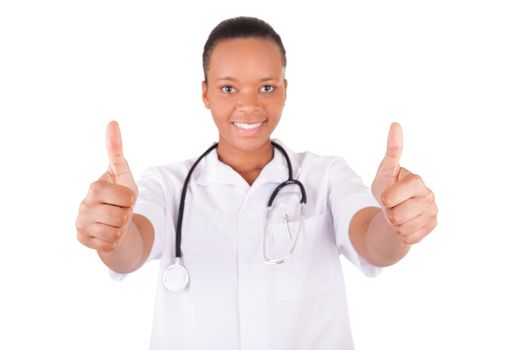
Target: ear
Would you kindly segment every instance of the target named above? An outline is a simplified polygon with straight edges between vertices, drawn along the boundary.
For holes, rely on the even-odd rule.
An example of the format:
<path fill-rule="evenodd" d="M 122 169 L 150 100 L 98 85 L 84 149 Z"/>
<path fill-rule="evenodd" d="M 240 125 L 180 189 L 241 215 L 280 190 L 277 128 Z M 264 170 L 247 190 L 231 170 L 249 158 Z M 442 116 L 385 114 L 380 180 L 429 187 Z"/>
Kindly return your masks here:
<path fill-rule="evenodd" d="M 209 100 L 207 96 L 208 88 L 206 81 L 202 81 L 202 99 L 204 104 L 207 109 L 210 109 L 210 104 Z"/>
<path fill-rule="evenodd" d="M 287 87 L 288 83 L 287 79 L 284 79 L 284 83 L 285 97 L 285 102 L 286 100 L 286 95 L 287 97 L 286 91 L 287 93 Z"/>

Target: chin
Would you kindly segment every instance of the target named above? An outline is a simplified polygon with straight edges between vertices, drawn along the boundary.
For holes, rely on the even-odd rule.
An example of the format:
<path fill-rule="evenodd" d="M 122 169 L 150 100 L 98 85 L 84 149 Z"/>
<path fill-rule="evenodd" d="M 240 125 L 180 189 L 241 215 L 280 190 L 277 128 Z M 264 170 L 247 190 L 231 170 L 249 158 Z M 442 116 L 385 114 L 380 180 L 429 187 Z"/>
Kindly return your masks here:
<path fill-rule="evenodd" d="M 231 138 L 221 138 L 222 142 L 225 142 L 236 149 L 246 152 L 250 152 L 255 151 L 263 147 L 272 140 L 269 135 L 265 137 L 249 138 L 237 138 L 239 137 Z"/>

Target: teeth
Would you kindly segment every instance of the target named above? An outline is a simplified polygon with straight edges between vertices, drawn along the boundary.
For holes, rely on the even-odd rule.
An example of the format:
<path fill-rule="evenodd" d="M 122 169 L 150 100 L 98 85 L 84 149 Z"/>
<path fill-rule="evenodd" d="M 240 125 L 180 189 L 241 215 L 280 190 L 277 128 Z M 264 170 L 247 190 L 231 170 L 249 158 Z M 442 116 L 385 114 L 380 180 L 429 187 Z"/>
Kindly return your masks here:
<path fill-rule="evenodd" d="M 255 123 L 250 123 L 252 124 L 246 123 L 242 123 L 234 122 L 234 125 L 242 129 L 253 129 L 258 127 L 262 125 L 263 122 Z"/>

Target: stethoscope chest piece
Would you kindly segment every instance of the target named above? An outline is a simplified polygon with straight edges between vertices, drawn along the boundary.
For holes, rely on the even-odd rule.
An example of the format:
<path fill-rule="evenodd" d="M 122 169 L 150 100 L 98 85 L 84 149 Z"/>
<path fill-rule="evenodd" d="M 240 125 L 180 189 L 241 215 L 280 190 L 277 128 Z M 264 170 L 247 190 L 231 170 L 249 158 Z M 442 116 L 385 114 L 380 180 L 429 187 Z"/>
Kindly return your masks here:
<path fill-rule="evenodd" d="M 175 292 L 183 290 L 187 287 L 189 280 L 189 275 L 187 269 L 183 265 L 180 258 L 176 258 L 174 263 L 170 265 L 164 270 L 163 277 L 163 284 L 167 290 Z"/>

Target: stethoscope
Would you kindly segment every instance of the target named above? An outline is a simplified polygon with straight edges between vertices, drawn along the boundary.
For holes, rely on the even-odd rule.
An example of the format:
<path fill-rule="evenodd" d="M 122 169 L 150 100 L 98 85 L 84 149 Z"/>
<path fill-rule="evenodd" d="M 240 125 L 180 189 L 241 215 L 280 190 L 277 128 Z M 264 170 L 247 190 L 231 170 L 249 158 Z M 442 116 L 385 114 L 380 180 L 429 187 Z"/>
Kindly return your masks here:
<path fill-rule="evenodd" d="M 296 245 L 298 237 L 304 221 L 304 217 L 306 201 L 306 194 L 304 186 L 300 181 L 293 179 L 293 171 L 290 159 L 282 146 L 272 141 L 271 144 L 281 152 L 286 160 L 288 171 L 288 179 L 277 186 L 270 196 L 267 206 L 267 212 L 264 232 L 263 247 L 264 262 L 268 264 L 279 264 L 283 262 L 292 255 Z M 292 184 L 297 185 L 301 192 L 300 206 L 301 204 L 300 221 L 295 239 L 288 254 L 284 257 L 276 259 L 268 259 L 266 252 L 266 231 L 268 218 L 272 209 L 272 204 L 279 192 L 286 186 Z M 215 143 L 202 154 L 191 167 L 185 179 L 182 190 L 176 229 L 176 255 L 173 263 L 164 270 L 162 281 L 166 289 L 170 291 L 180 291 L 185 289 L 189 283 L 189 273 L 182 261 L 181 240 L 181 233 L 185 200 L 187 189 L 192 173 L 200 161 L 214 149 L 219 145 Z M 285 217 L 286 226 L 288 227 L 288 221 Z M 288 232 L 291 238 L 289 227 Z"/>

